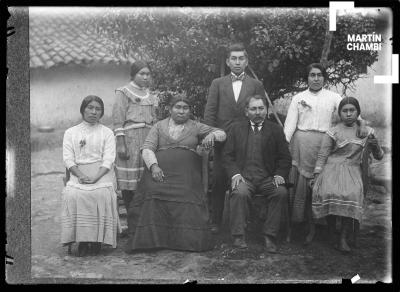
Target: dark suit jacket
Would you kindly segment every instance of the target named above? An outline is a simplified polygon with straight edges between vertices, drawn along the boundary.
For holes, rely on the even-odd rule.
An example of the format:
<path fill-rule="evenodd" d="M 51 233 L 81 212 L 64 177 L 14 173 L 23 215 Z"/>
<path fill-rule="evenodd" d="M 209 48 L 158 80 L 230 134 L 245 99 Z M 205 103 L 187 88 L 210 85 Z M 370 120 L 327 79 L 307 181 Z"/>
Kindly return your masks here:
<path fill-rule="evenodd" d="M 292 161 L 288 146 L 282 127 L 265 119 L 261 132 L 262 136 L 262 155 L 265 169 L 272 175 L 280 175 L 287 181 Z M 233 125 L 228 135 L 225 146 L 223 150 L 223 165 L 230 179 L 234 174 L 241 174 L 244 168 L 246 158 L 247 150 L 248 133 L 252 130 L 249 120 L 246 121 L 238 122 Z"/>
<path fill-rule="evenodd" d="M 234 97 L 233 89 L 230 74 L 220 78 L 214 79 L 210 87 L 207 99 L 204 116 L 204 123 L 210 126 L 221 128 L 226 131 L 229 130 L 233 122 L 247 119 L 245 115 L 245 102 L 247 96 L 254 95 L 260 95 L 265 96 L 264 89 L 262 83 L 252 78 L 247 75 L 243 81 L 239 97 L 237 103 Z"/>

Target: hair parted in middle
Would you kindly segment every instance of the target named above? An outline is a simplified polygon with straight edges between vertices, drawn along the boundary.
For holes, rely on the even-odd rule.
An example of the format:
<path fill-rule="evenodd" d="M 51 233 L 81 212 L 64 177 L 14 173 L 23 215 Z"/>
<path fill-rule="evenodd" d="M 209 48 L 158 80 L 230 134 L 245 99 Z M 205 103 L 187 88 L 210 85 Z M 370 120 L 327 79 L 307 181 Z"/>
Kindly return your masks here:
<path fill-rule="evenodd" d="M 319 69 L 321 72 L 324 78 L 324 82 L 327 81 L 328 77 L 326 70 L 326 68 L 322 65 L 324 64 L 318 63 L 312 63 L 306 67 L 305 74 L 303 77 L 305 81 L 307 81 L 309 76 L 310 71 L 314 68 Z"/>
<path fill-rule="evenodd" d="M 139 60 L 138 60 L 131 64 L 130 70 L 130 74 L 131 80 L 135 80 L 134 79 L 136 75 L 140 70 L 144 68 L 148 68 L 150 71 L 151 73 L 151 69 L 147 63 Z"/>
<path fill-rule="evenodd" d="M 86 96 L 83 100 L 80 107 L 80 112 L 83 117 L 84 113 L 84 112 L 87 106 L 93 101 L 95 101 L 99 103 L 101 107 L 102 111 L 100 118 L 104 115 L 104 104 L 103 100 L 99 97 L 94 95 L 88 95 L 90 96 Z"/>
<path fill-rule="evenodd" d="M 354 105 L 358 113 L 357 117 L 358 116 L 361 114 L 361 111 L 359 103 L 357 99 L 349 96 L 350 97 L 344 97 L 339 104 L 338 109 L 338 114 L 340 117 L 340 112 L 344 105 L 349 104 L 350 104 Z"/>
<path fill-rule="evenodd" d="M 181 101 L 187 103 L 191 108 L 192 104 L 191 101 L 190 101 L 185 93 L 175 93 L 170 99 L 168 103 L 171 109 L 176 103 Z"/>
<path fill-rule="evenodd" d="M 251 99 L 262 100 L 263 103 L 266 107 L 268 110 L 268 103 L 266 97 L 262 95 L 251 95 L 253 96 L 248 96 L 245 101 L 245 107 L 248 108 L 249 106 L 249 102 L 250 104 Z"/>

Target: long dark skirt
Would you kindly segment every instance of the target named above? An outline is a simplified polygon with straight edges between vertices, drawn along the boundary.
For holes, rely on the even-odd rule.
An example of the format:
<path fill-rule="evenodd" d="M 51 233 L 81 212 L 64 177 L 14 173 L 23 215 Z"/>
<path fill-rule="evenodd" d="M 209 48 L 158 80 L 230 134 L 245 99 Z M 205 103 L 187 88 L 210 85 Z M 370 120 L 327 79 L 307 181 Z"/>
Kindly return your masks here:
<path fill-rule="evenodd" d="M 202 251 L 212 248 L 213 244 L 209 224 L 209 215 L 201 178 L 201 159 L 195 152 L 181 148 L 172 148 L 156 152 L 158 163 L 164 174 L 164 182 L 156 182 L 152 179 L 151 172 L 146 168 L 135 195 L 130 205 L 128 213 L 129 240 L 127 246 L 127 252 L 137 249 L 164 248 L 177 250 Z"/>
<path fill-rule="evenodd" d="M 311 213 L 311 197 L 312 191 L 308 184 L 313 175 L 314 170 L 324 133 L 315 131 L 305 131 L 297 130 L 291 140 L 289 148 L 292 158 L 292 167 L 289 176 L 289 182 L 293 184 L 293 188 L 289 189 L 289 197 L 291 216 L 291 221 L 297 223 L 311 220 Z"/>

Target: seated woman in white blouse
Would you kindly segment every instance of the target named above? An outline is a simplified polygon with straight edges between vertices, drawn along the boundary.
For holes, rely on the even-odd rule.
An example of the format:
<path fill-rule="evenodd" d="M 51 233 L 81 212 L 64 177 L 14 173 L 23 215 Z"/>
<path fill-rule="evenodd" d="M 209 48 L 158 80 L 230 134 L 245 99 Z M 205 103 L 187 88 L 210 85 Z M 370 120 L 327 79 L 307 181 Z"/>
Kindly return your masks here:
<path fill-rule="evenodd" d="M 307 222 L 309 227 L 309 231 L 304 243 L 309 244 L 312 240 L 314 236 L 315 230 L 311 215 L 311 190 L 309 183 L 313 176 L 315 165 L 322 140 L 326 131 L 340 121 L 337 110 L 342 98 L 339 94 L 323 88 L 327 80 L 328 76 L 326 70 L 322 64 L 318 63 L 314 63 L 307 66 L 304 78 L 308 84 L 308 89 L 297 94 L 293 98 L 289 107 L 284 127 L 284 131 L 286 138 L 289 143 L 289 148 L 292 158 L 292 169 L 289 176 L 289 182 L 295 186 L 289 190 L 289 194 L 291 221 L 296 223 Z M 359 117 L 360 128 L 358 136 L 362 138 L 369 134 L 364 122 Z"/>
<path fill-rule="evenodd" d="M 71 176 L 62 193 L 61 238 L 62 244 L 68 245 L 78 241 L 78 256 L 83 256 L 89 254 L 99 254 L 102 243 L 116 247 L 116 240 L 118 228 L 120 228 L 117 207 L 117 196 L 115 192 L 113 165 L 116 154 L 116 147 L 113 131 L 98 122 L 104 113 L 104 103 L 98 96 L 90 95 L 83 99 L 80 109 L 83 119 L 81 123 L 66 130 L 63 141 L 63 159 L 65 166 L 69 169 Z"/>

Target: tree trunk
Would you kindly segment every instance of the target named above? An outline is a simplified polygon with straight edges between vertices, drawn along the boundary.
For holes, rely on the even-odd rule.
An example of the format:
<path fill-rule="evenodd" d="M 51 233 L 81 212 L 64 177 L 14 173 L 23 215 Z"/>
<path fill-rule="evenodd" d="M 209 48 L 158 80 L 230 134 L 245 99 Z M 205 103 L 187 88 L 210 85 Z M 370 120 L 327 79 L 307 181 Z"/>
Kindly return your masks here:
<path fill-rule="evenodd" d="M 328 56 L 330 52 L 330 48 L 333 37 L 333 31 L 329 31 L 329 21 L 327 21 L 327 23 L 325 37 L 323 48 L 320 60 L 320 64 L 321 62 L 326 69 L 330 64 L 330 63 L 328 60 Z"/>
<path fill-rule="evenodd" d="M 269 105 L 278 124 L 282 127 L 283 127 L 283 125 L 276 112 L 274 106 L 271 101 L 265 89 L 264 88 L 264 92 Z M 255 79 L 259 81 L 258 77 L 257 76 L 250 66 L 248 64 L 248 68 Z"/>
<path fill-rule="evenodd" d="M 218 56 L 219 54 L 220 71 L 220 75 L 221 77 L 225 76 L 225 47 L 221 47 L 219 48 L 219 52 Z"/>

